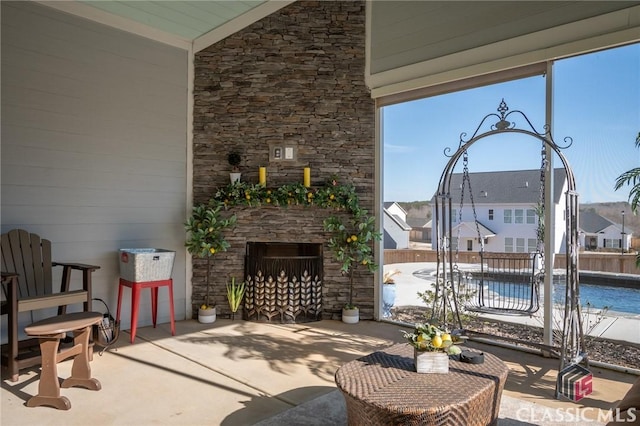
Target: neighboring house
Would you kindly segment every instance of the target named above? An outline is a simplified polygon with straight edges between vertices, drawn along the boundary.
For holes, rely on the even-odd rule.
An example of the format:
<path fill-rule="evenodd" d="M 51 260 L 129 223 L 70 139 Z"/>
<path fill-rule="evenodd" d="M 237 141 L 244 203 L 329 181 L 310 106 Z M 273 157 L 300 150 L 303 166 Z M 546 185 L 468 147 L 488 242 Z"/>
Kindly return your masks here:
<path fill-rule="evenodd" d="M 406 212 L 400 205 L 395 202 L 384 202 L 384 217 L 383 221 L 384 229 L 384 237 L 383 241 L 384 249 L 405 249 L 409 248 L 409 239 L 411 228 L 406 221 Z"/>
<path fill-rule="evenodd" d="M 410 241 L 429 243 L 431 242 L 431 237 L 432 231 L 431 227 L 432 221 L 425 218 L 408 217 L 406 221 L 411 227 L 410 236 Z"/>
<path fill-rule="evenodd" d="M 622 226 L 590 210 L 581 210 L 579 213 L 579 240 L 580 246 L 586 250 L 609 249 L 621 249 L 628 250 L 633 236 L 632 232 L 623 231 Z"/>
<path fill-rule="evenodd" d="M 453 174 L 451 179 L 452 217 L 452 226 L 451 245 L 465 251 L 479 251 L 481 247 L 478 235 L 482 238 L 485 251 L 492 252 L 525 253 L 535 251 L 537 247 L 536 231 L 539 223 L 536 208 L 540 200 L 540 170 L 521 170 L 516 171 L 481 172 L 469 174 L 475 208 L 475 213 L 471 201 L 471 194 L 466 189 L 460 209 L 462 174 Z M 555 211 L 555 253 L 564 253 L 564 223 L 565 199 L 563 195 L 567 188 L 565 169 L 555 169 L 553 198 Z M 433 216 L 435 222 L 435 195 L 432 200 Z M 436 228 L 434 223 L 432 238 L 436 242 L 435 236 Z"/>

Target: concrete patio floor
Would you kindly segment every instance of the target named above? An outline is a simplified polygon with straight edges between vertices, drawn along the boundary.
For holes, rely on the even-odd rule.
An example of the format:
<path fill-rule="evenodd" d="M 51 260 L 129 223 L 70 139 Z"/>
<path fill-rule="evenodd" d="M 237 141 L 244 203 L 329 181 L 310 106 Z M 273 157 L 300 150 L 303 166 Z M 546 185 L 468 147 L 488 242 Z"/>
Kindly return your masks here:
<path fill-rule="evenodd" d="M 176 336 L 171 336 L 169 324 L 139 328 L 134 345 L 129 343 L 130 333 L 123 332 L 114 347 L 101 356 L 96 353 L 91 364 L 93 376 L 103 384 L 100 392 L 76 388 L 62 389 L 61 393 L 69 398 L 72 406 L 68 412 L 46 407 L 27 408 L 25 402 L 37 393 L 38 369 L 24 370 L 18 382 L 9 382 L 3 370 L 1 422 L 3 426 L 24 425 L 263 425 L 346 425 L 345 403 L 334 382 L 335 371 L 344 363 L 381 348 L 403 341 L 399 325 L 366 321 L 351 326 L 334 320 L 292 325 L 269 324 L 219 319 L 214 324 L 200 324 L 194 320 L 178 321 Z M 507 363 L 510 369 L 501 404 L 499 426 L 540 424 L 538 425 L 603 424 L 609 411 L 625 394 L 638 376 L 593 367 L 594 392 L 577 403 L 555 400 L 554 389 L 558 360 L 471 341 L 468 346 L 492 353 Z M 64 378 L 70 375 L 71 362 L 65 361 L 58 366 L 59 377 Z"/>

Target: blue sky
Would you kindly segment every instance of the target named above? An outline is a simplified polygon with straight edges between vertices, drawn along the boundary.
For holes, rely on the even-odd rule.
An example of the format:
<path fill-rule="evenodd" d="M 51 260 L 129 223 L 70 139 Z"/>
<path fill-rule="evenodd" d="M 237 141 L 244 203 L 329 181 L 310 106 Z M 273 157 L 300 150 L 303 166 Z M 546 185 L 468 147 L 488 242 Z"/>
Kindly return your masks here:
<path fill-rule="evenodd" d="M 554 66 L 554 114 L 552 134 L 557 144 L 563 146 L 567 136 L 573 139 L 572 146 L 562 151 L 574 172 L 581 203 L 616 201 L 627 201 L 628 187 L 617 191 L 613 189 L 616 177 L 627 170 L 640 166 L 640 150 L 635 147 L 634 141 L 640 129 L 640 43 L 557 61 Z M 538 130 L 542 132 L 544 124 L 545 76 L 536 76 L 525 79 L 390 106 L 383 108 L 384 180 L 384 201 L 418 201 L 430 199 L 435 191 L 442 172 L 448 160 L 443 151 L 449 147 L 455 153 L 462 133 L 470 137 L 487 114 L 494 113 L 503 98 L 511 110 L 521 110 Z M 530 137 L 506 137 L 502 135 L 481 140 L 469 148 L 469 172 L 528 169 L 538 169 L 540 165 L 540 142 Z M 524 120 L 516 119 L 517 127 L 526 127 Z M 554 161 L 554 167 L 562 167 L 557 157 Z"/>

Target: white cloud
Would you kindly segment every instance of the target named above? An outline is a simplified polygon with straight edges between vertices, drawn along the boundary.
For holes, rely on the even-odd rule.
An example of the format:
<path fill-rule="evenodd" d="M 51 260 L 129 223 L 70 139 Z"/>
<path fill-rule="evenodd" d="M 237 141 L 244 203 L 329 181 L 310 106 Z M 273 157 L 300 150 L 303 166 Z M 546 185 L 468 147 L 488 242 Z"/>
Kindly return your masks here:
<path fill-rule="evenodd" d="M 415 147 L 406 145 L 405 145 L 384 144 L 384 148 L 387 153 L 406 153 L 415 151 Z"/>

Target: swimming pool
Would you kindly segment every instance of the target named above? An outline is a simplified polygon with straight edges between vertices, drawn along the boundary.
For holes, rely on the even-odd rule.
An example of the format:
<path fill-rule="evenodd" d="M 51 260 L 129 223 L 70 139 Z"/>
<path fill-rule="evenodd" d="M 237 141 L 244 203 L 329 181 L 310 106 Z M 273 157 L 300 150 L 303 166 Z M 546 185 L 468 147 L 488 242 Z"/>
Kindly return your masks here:
<path fill-rule="evenodd" d="M 592 308 L 601 309 L 607 306 L 609 311 L 636 314 L 640 314 L 640 289 L 636 289 L 621 287 L 615 287 L 591 284 L 587 283 L 580 283 L 579 289 L 581 305 L 585 306 L 588 302 Z M 554 300 L 559 303 L 564 303 L 564 293 L 565 289 L 564 284 L 554 284 Z"/>
<path fill-rule="evenodd" d="M 629 315 L 640 315 L 640 288 L 633 288 L 617 286 L 609 286 L 601 284 L 596 284 L 589 282 L 588 277 L 580 277 L 579 289 L 581 306 L 585 309 L 588 303 L 591 308 L 599 310 L 608 307 L 609 311 Z M 513 296 L 513 294 L 521 294 L 525 299 L 532 289 L 526 284 L 517 284 L 511 283 L 510 286 L 521 287 L 515 289 L 511 287 L 509 295 L 501 289 L 507 289 L 502 286 L 493 286 L 497 282 L 489 281 L 485 281 L 485 287 L 501 296 Z M 554 279 L 554 303 L 564 305 L 565 284 L 564 277 L 556 276 Z M 430 268 L 426 268 L 414 272 L 413 275 L 419 278 L 432 281 L 435 277 L 435 269 Z M 478 279 L 471 279 L 469 282 L 473 287 L 478 284 Z M 543 305 L 542 295 L 540 295 L 539 304 Z M 610 281 L 616 278 L 606 278 Z"/>
<path fill-rule="evenodd" d="M 621 287 L 606 286 L 598 284 L 593 284 L 581 282 L 579 286 L 580 302 L 584 309 L 588 303 L 590 307 L 598 310 L 608 307 L 608 311 L 626 314 L 640 314 L 640 289 Z M 503 282 L 502 285 L 494 285 L 498 282 L 492 281 L 485 281 L 485 285 L 492 291 L 501 296 L 506 296 L 513 297 L 514 294 L 522 294 L 526 296 L 530 287 L 525 284 L 519 284 L 509 283 L 506 287 Z M 554 303 L 564 305 L 565 293 L 565 281 L 554 282 Z M 542 305 L 542 295 L 539 303 Z"/>

